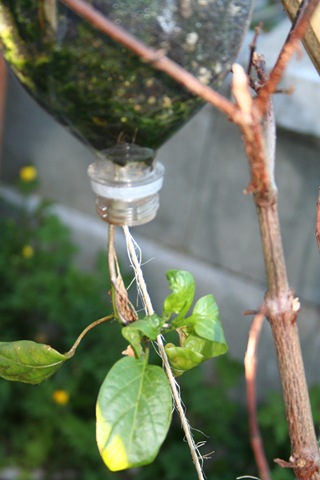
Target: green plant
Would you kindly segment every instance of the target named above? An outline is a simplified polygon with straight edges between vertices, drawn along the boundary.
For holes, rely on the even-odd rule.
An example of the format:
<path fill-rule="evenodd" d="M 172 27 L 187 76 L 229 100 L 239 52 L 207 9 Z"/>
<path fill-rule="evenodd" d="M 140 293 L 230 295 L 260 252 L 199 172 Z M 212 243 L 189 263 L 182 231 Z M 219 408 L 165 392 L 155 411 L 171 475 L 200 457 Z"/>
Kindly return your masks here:
<path fill-rule="evenodd" d="M 59 369 L 74 353 L 85 333 L 111 317 L 119 319 L 121 313 L 116 299 L 119 293 L 112 283 L 114 314 L 86 326 L 89 319 L 105 314 L 106 295 L 102 296 L 106 274 L 105 267 L 94 277 L 78 271 L 71 263 L 76 249 L 70 240 L 69 231 L 50 211 L 50 203 L 43 202 L 32 212 L 3 204 L 1 226 L 4 233 L 0 242 L 0 276 L 2 285 L 0 315 L 3 340 L 0 344 L 0 374 L 5 379 L 40 385 L 29 394 L 18 416 L 24 429 L 5 449 L 5 463 L 15 463 L 27 468 L 45 465 L 49 470 L 63 467 L 52 459 L 52 449 L 57 446 L 56 437 L 65 439 L 65 452 L 83 453 L 86 463 L 83 472 L 89 468 L 91 455 L 82 439 L 92 432 L 93 420 L 87 410 L 85 414 L 86 422 L 79 422 L 76 413 L 78 408 L 83 414 L 85 406 L 93 402 L 82 391 L 85 382 L 85 391 L 92 394 L 91 384 L 102 378 L 102 369 L 109 370 L 111 358 L 116 358 L 124 348 L 121 340 L 114 341 L 117 324 L 108 325 L 98 337 L 92 331 L 81 350 L 88 353 L 80 370 L 76 364 L 72 369 L 72 378 Z M 119 470 L 151 462 L 158 451 L 167 433 L 171 417 L 172 404 L 170 388 L 165 374 L 159 366 L 149 364 L 149 345 L 158 335 L 178 332 L 178 346 L 171 342 L 165 347 L 173 369 L 178 376 L 207 359 L 224 353 L 227 349 L 219 318 L 219 314 L 213 295 L 206 296 L 196 302 L 191 315 L 187 314 L 193 301 L 195 290 L 194 278 L 188 272 L 170 271 L 167 275 L 172 292 L 165 300 L 162 316 L 147 315 L 121 327 L 122 336 L 131 344 L 131 352 L 113 366 L 100 389 L 97 406 L 97 436 L 99 449 L 105 462 L 111 470 Z M 6 400 L 1 404 L 8 423 L 1 429 L 6 436 L 14 419 L 10 416 L 12 395 L 20 396 L 28 387 L 14 383 L 11 390 L 1 384 Z M 129 404 L 133 405 L 132 413 L 124 425 L 118 421 Z M 132 432 L 135 442 L 126 443 L 128 430 Z M 152 434 L 147 443 L 136 440 Z M 83 332 L 70 349 L 76 335 L 82 328 Z M 51 383 L 41 383 L 56 373 Z M 79 461 L 74 461 L 74 469 L 79 470 Z M 112 334 L 112 348 L 107 342 Z M 90 347 L 98 339 L 93 352 Z M 58 420 L 51 421 L 59 411 Z M 135 374 L 137 383 L 131 383 Z M 47 343 L 53 344 L 56 349 L 49 347 Z M 116 444 L 116 456 L 113 449 Z"/>

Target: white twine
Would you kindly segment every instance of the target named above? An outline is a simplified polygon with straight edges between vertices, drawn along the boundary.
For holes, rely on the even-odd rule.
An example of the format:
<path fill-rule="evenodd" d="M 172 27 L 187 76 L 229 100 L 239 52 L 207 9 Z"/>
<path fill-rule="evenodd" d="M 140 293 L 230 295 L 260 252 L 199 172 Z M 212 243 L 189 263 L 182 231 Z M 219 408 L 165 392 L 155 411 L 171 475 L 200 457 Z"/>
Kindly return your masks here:
<path fill-rule="evenodd" d="M 204 445 L 204 441 L 199 444 L 195 444 L 190 425 L 186 416 L 180 393 L 180 389 L 176 381 L 171 369 L 168 358 L 165 351 L 162 336 L 158 334 L 157 341 L 158 349 L 168 378 L 172 393 L 176 410 L 178 412 L 185 435 L 198 476 L 198 480 L 204 480 L 205 478 L 202 468 L 203 466 L 203 457 L 199 451 L 199 447 Z M 153 315 L 154 311 L 141 268 L 141 250 L 132 236 L 128 227 L 123 225 L 123 229 L 126 241 L 128 256 L 134 271 L 138 290 L 141 296 L 145 311 L 147 315 Z M 137 257 L 137 250 L 139 254 Z"/>

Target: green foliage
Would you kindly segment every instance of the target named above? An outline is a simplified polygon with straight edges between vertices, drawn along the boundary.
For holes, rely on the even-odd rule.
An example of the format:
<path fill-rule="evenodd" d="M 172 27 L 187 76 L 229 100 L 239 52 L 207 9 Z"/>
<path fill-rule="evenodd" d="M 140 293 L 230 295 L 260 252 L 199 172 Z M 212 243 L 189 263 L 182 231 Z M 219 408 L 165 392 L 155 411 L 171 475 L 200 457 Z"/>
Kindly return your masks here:
<path fill-rule="evenodd" d="M 165 319 L 179 334 L 179 347 L 172 343 L 168 343 L 165 347 L 168 358 L 175 376 L 179 376 L 210 358 L 226 353 L 228 347 L 226 343 L 219 315 L 219 311 L 213 295 L 207 295 L 199 299 L 195 305 L 192 313 L 188 318 L 186 316 L 194 300 L 195 284 L 193 276 L 189 272 L 174 270 L 167 272 L 167 276 L 172 293 L 164 300 L 163 313 Z"/>
<path fill-rule="evenodd" d="M 168 295 L 164 302 L 163 309 L 163 315 L 169 318 L 173 313 L 178 315 L 177 319 L 185 316 L 192 304 L 195 292 L 195 283 L 192 275 L 188 272 L 182 271 L 172 270 L 167 272 L 167 278 L 169 282 L 170 289 L 172 290 L 172 294 Z"/>
<path fill-rule="evenodd" d="M 50 205 L 45 201 L 32 213 L 1 201 L 0 206 L 0 340 L 5 343 L 24 338 L 31 342 L 49 343 L 60 352 L 68 351 L 81 331 L 91 322 L 111 311 L 111 302 L 107 293 L 107 261 L 104 254 L 99 257 L 99 267 L 94 274 L 81 272 L 74 265 L 73 261 L 76 249 L 71 240 L 69 231 L 54 214 L 50 213 Z M 125 342 L 119 334 L 119 325 L 115 322 L 108 322 L 89 333 L 85 340 L 78 348 L 81 353 L 58 372 L 48 382 L 35 386 L 0 379 L 0 468 L 10 465 L 17 466 L 26 472 L 40 467 L 46 470 L 50 479 L 53 472 L 71 470 L 77 479 L 86 480 L 111 478 L 100 460 L 95 441 L 95 421 L 94 416 L 95 400 L 106 373 L 125 347 Z"/>
<path fill-rule="evenodd" d="M 122 334 L 127 340 L 131 345 L 134 351 L 137 358 L 139 358 L 144 355 L 143 349 L 141 344 L 144 338 L 147 338 L 151 340 L 156 340 L 157 336 L 161 330 L 164 320 L 160 318 L 155 314 L 133 322 L 122 329 Z"/>
<path fill-rule="evenodd" d="M 14 347 L 21 338 L 26 338 L 27 346 L 34 346 L 34 342 L 49 343 L 60 352 L 68 351 L 79 333 L 93 320 L 106 314 L 106 302 L 111 302 L 106 294 L 108 287 L 105 283 L 107 276 L 105 255 L 99 259 L 99 269 L 94 275 L 81 272 L 72 264 L 76 249 L 70 239 L 69 231 L 50 210 L 50 203 L 42 202 L 33 213 L 2 203 L 0 223 L 2 234 L 0 238 L 0 280 L 3 287 L 0 293 L 0 315 L 1 339 L 4 344 L 11 341 Z M 100 461 L 94 440 L 95 423 L 93 417 L 95 397 L 106 373 L 125 347 L 125 343 L 119 335 L 119 326 L 117 322 L 109 323 L 90 332 L 79 348 L 81 354 L 76 357 L 47 382 L 34 387 L 18 383 L 0 382 L 0 414 L 2 419 L 0 433 L 0 467 L 10 464 L 19 466 L 26 471 L 38 467 L 44 467 L 48 473 L 66 469 L 81 473 L 81 479 L 90 480 L 98 475 L 102 478 L 110 477 Z M 184 288 L 175 288 L 175 299 L 167 300 L 166 319 L 154 315 L 137 321 L 124 328 L 126 338 L 133 334 L 132 344 L 144 349 L 146 338 L 154 340 L 164 327 L 164 322 L 171 322 L 170 330 L 175 330 L 175 322 L 185 323 L 187 311 L 192 303 L 195 289 L 193 278 L 186 272 L 172 271 L 170 280 L 177 283 L 178 278 L 188 280 L 189 295 L 183 308 L 177 309 Z M 180 468 L 180 462 L 188 462 L 189 455 L 187 447 L 181 440 L 181 428 L 176 428 L 180 438 L 178 446 L 172 446 L 170 439 L 175 439 L 176 421 L 163 448 L 166 453 L 164 458 L 173 457 L 170 465 L 156 462 L 158 466 L 151 466 L 158 476 L 172 477 Z M 136 470 L 130 470 L 125 478 L 135 478 Z M 189 334 L 196 322 L 195 318 L 186 328 Z M 168 387 L 164 372 L 158 367 L 149 366 L 160 372 Z M 153 388 L 155 401 L 162 397 Z M 169 408 L 163 418 L 167 425 Z M 177 457 L 173 454 L 176 450 L 180 452 Z M 214 304 L 210 298 L 209 309 Z M 179 310 L 177 316 L 172 310 Z M 138 477 L 145 469 L 139 470 Z M 196 390 L 201 390 L 196 384 Z"/>
<path fill-rule="evenodd" d="M 194 278 L 189 272 L 178 270 L 171 270 L 166 273 L 172 293 L 167 296 L 163 304 L 163 318 L 159 317 L 155 314 L 134 322 L 122 329 L 122 334 L 130 343 L 138 359 L 144 355 L 143 341 L 148 340 L 155 340 L 159 334 L 164 335 L 176 329 L 179 335 L 179 347 L 172 343 L 166 344 L 165 349 L 174 375 L 178 376 L 207 360 L 225 353 L 227 348 L 216 302 L 212 295 L 207 295 L 201 298 L 196 302 L 192 314 L 188 317 L 186 316 L 194 300 L 195 286 Z"/>
<path fill-rule="evenodd" d="M 207 296 L 197 301 L 188 318 L 193 299 L 192 277 L 188 273 L 171 271 L 168 276 L 173 293 L 165 299 L 164 316 L 146 317 L 123 328 L 126 340 L 120 338 L 118 322 L 109 322 L 92 330 L 78 348 L 80 352 L 48 381 L 36 386 L 0 380 L 0 468 L 11 465 L 20 467 L 25 479 L 33 468 L 45 468 L 48 480 L 57 472 L 73 473 L 73 478 L 87 480 L 117 478 L 122 480 L 160 478 L 167 480 L 180 480 L 182 471 L 185 480 L 194 480 L 194 471 L 188 450 L 183 438 L 180 421 L 175 414 L 167 437 L 161 446 L 161 455 L 150 465 L 116 473 L 106 470 L 95 444 L 95 424 L 94 413 L 96 396 L 107 372 L 129 341 L 137 350 L 145 352 L 146 338 L 155 339 L 159 331 L 171 330 L 170 341 L 176 336 L 174 325 L 178 328 L 180 343 L 198 337 L 194 327 L 204 315 L 216 322 L 219 317 L 213 297 Z M 105 253 L 99 257 L 99 268 L 92 274 L 81 272 L 74 266 L 73 260 L 76 249 L 71 240 L 69 231 L 50 210 L 49 203 L 43 203 L 32 213 L 3 204 L 0 204 L 0 283 L 0 324 L 2 345 L 25 337 L 28 342 L 50 343 L 60 352 L 68 351 L 81 331 L 92 321 L 109 313 L 111 306 L 106 283 L 107 274 Z M 225 480 L 246 474 L 257 475 L 248 441 L 247 417 L 244 399 L 239 398 L 238 383 L 243 374 L 242 365 L 222 356 L 206 368 L 193 369 L 179 379 L 182 396 L 185 400 L 189 421 L 198 430 L 194 432 L 196 442 L 208 442 L 200 451 L 204 454 L 215 451 L 204 464 L 206 476 Z M 281 395 L 274 394 L 260 410 L 260 421 L 270 466 L 274 457 L 288 458 L 288 437 Z M 320 387 L 313 387 L 310 393 L 316 424 L 320 426 Z M 275 466 L 272 473 L 275 480 L 292 479 L 292 473 Z M 125 358 L 115 365 L 116 370 L 124 362 L 145 362 L 144 355 L 141 359 Z M 217 339 L 222 343 L 221 329 L 211 328 Z M 182 302 L 178 292 L 186 292 L 185 287 L 189 288 L 189 296 Z M 164 400 L 164 393 L 158 394 L 151 398 Z M 188 360 L 192 355 L 185 348 Z M 103 393 L 98 402 L 105 402 Z M 206 337 L 212 333 L 200 332 Z M 192 345 L 194 355 L 199 353 Z M 212 341 L 202 337 L 203 342 Z M 105 414 L 109 408 L 102 407 Z"/>
<path fill-rule="evenodd" d="M 179 375 L 203 362 L 207 359 L 224 353 L 227 349 L 216 303 L 212 295 L 205 296 L 196 303 L 191 316 L 186 317 L 189 309 L 193 302 L 195 290 L 195 282 L 193 276 L 187 271 L 170 270 L 167 275 L 172 292 L 164 301 L 162 318 L 154 314 L 134 321 L 122 328 L 122 334 L 131 345 L 135 358 L 122 359 L 112 368 L 100 390 L 96 409 L 97 421 L 97 437 L 99 450 L 104 461 L 110 470 L 117 471 L 151 463 L 154 459 L 167 434 L 172 406 L 169 381 L 162 369 L 148 364 L 150 341 L 171 331 L 178 330 L 180 339 L 180 347 L 167 343 L 167 354 L 173 373 Z M 117 304 L 114 298 L 114 311 L 117 312 Z"/>
<path fill-rule="evenodd" d="M 0 322 L 3 340 L 0 344 L 0 374 L 7 379 L 38 383 L 47 378 L 71 355 L 58 353 L 68 351 L 78 335 L 92 320 L 106 314 L 106 269 L 99 270 L 95 276 L 80 272 L 74 267 L 72 261 L 76 250 L 70 239 L 69 231 L 50 210 L 50 204 L 44 201 L 32 212 L 2 204 L 0 251 L 0 280 L 3 287 L 0 294 Z M 92 415 L 94 395 L 111 364 L 124 348 L 115 332 L 116 323 L 100 328 L 102 333 L 91 332 L 80 348 L 81 352 L 78 360 L 73 359 L 70 365 L 57 373 L 50 381 L 30 391 L 26 385 L 0 383 L 1 402 L 0 413 L 7 419 L 2 424 L 1 435 L 4 444 L 0 464 L 14 463 L 24 468 L 43 466 L 50 471 L 63 468 L 62 457 L 53 453 L 53 448 L 68 454 L 68 465 L 85 475 L 92 465 L 99 464 L 92 439 L 89 446 L 89 433 L 94 427 Z M 116 370 L 124 362 L 138 362 L 140 368 L 148 358 L 148 340 L 155 340 L 158 334 L 185 326 L 188 338 L 197 323 L 197 310 L 201 302 L 196 305 L 188 325 L 186 314 L 193 301 L 195 287 L 193 277 L 186 272 L 172 271 L 168 275 L 174 292 L 166 302 L 166 317 L 148 316 L 123 328 L 123 335 L 133 346 L 137 359 L 125 358 L 115 365 Z M 163 426 L 153 443 L 149 442 L 150 449 L 134 459 L 129 458 L 129 466 L 141 464 L 152 460 L 163 442 L 171 414 L 171 399 L 168 381 L 161 367 L 146 364 L 146 377 L 142 383 L 150 389 L 142 396 L 151 395 L 148 402 L 148 415 L 159 414 L 159 405 L 163 410 Z M 109 416 L 104 397 L 108 392 L 108 381 L 101 389 L 98 402 L 103 417 Z M 19 435 L 10 435 L 10 425 L 19 420 Z M 208 307 L 202 308 L 199 318 L 208 315 L 214 304 L 213 299 Z M 154 414 L 149 409 L 152 402 L 158 405 Z M 126 427 L 135 431 L 135 423 Z M 102 451 L 109 448 L 105 442 Z M 150 375 L 154 379 L 151 383 L 148 379 Z M 183 308 L 178 307 L 183 299 Z M 43 343 L 54 345 L 54 349 Z"/>
<path fill-rule="evenodd" d="M 257 476 L 252 453 L 249 443 L 248 422 L 245 404 L 245 400 L 241 395 L 242 389 L 239 384 L 240 380 L 243 376 L 243 365 L 236 361 L 231 360 L 228 356 L 217 357 L 206 369 L 202 367 L 193 369 L 178 379 L 181 390 L 181 395 L 184 400 L 189 421 L 194 428 L 193 433 L 196 442 L 207 442 L 199 449 L 203 455 L 207 454 L 209 458 L 204 460 L 204 471 L 207 479 L 231 480 L 245 474 Z M 155 462 L 151 465 L 139 470 L 137 476 L 139 480 L 161 479 L 170 480 L 195 480 L 196 476 L 193 465 L 184 440 L 184 436 L 178 416 L 174 412 L 172 424 L 167 437 Z"/>

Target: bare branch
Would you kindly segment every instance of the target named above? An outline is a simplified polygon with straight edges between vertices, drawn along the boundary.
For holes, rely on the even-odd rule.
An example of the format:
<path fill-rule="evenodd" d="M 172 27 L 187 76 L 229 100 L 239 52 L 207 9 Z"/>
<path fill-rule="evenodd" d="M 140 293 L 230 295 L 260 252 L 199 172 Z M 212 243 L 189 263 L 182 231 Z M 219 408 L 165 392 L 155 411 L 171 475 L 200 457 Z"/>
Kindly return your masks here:
<path fill-rule="evenodd" d="M 261 330 L 265 315 L 262 309 L 254 318 L 250 329 L 247 349 L 244 362 L 245 370 L 247 393 L 247 397 L 249 416 L 249 422 L 251 443 L 255 458 L 261 480 L 271 480 L 270 473 L 265 454 L 257 420 L 256 401 L 256 389 L 255 384 L 256 380 L 257 360 L 257 351 Z"/>
<path fill-rule="evenodd" d="M 269 76 L 269 79 L 265 86 L 259 90 L 258 96 L 256 100 L 257 105 L 262 114 L 266 110 L 269 97 L 276 91 L 277 86 L 281 79 L 288 63 L 293 54 L 299 46 L 299 42 L 304 36 L 310 23 L 311 18 L 318 5 L 320 0 L 303 0 L 299 9 L 295 20 L 276 62 Z"/>

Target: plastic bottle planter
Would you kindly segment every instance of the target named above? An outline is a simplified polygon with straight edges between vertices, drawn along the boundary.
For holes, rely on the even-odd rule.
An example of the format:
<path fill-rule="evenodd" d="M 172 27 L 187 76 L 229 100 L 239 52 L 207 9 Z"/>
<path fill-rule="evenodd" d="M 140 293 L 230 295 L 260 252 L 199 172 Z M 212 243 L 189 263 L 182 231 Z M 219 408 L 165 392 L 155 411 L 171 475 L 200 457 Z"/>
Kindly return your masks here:
<path fill-rule="evenodd" d="M 57 0 L 0 0 L 0 38 L 3 53 L 22 83 L 44 107 L 83 141 L 100 151 L 122 142 L 132 143 L 156 149 L 197 111 L 203 103 L 173 80 L 144 63 L 135 55 L 92 27 Z M 90 4 L 98 9 L 109 18 L 155 49 L 164 49 L 169 56 L 206 84 L 218 85 L 228 71 L 239 49 L 249 21 L 252 0 L 90 0 Z"/>
<path fill-rule="evenodd" d="M 166 75 L 153 69 L 135 55 L 92 27 L 57 0 L 0 0 L 0 40 L 4 55 L 23 84 L 44 107 L 83 141 L 99 152 L 100 160 L 91 165 L 88 172 L 97 198 L 97 211 L 103 220 L 118 225 L 137 225 L 148 222 L 155 216 L 159 205 L 158 192 L 161 187 L 164 168 L 155 162 L 152 149 L 156 149 L 200 108 L 203 102 Z M 218 86 L 230 68 L 248 26 L 252 0 L 90 0 L 90 4 L 96 7 L 109 18 L 155 49 L 164 49 L 168 56 L 184 67 L 204 83 Z"/>

